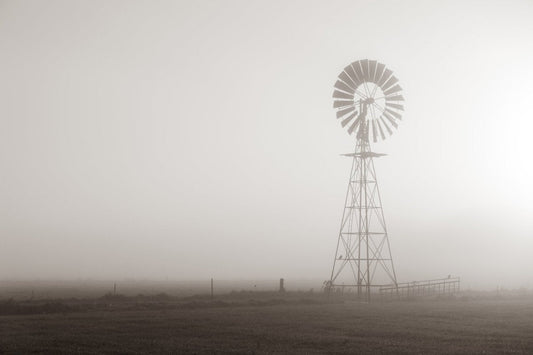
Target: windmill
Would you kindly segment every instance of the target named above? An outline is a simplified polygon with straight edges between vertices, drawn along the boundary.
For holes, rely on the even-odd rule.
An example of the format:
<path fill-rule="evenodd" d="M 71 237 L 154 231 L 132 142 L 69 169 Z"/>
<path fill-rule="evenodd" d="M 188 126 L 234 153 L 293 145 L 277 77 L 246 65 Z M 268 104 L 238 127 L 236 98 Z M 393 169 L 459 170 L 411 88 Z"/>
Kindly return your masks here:
<path fill-rule="evenodd" d="M 333 106 L 337 111 L 336 116 L 340 121 L 342 127 L 347 129 L 347 133 L 356 137 L 355 153 L 343 154 L 352 158 L 352 165 L 333 265 L 330 279 L 326 283 L 327 290 L 354 290 L 360 298 L 370 300 L 372 289 L 387 286 L 398 287 L 382 205 L 374 165 L 373 159 L 384 155 L 372 151 L 370 145 L 370 137 L 374 143 L 379 139 L 383 140 L 396 129 L 404 108 L 402 104 L 404 100 L 398 80 L 386 66 L 374 60 L 365 59 L 351 63 L 339 74 L 338 79 L 334 85 Z"/>

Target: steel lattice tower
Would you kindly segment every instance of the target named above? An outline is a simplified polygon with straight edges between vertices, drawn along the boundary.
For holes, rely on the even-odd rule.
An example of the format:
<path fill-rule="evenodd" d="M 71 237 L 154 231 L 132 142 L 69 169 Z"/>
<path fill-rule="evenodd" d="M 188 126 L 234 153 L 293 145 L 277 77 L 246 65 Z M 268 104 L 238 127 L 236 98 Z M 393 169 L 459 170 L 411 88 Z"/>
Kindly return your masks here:
<path fill-rule="evenodd" d="M 399 111 L 403 111 L 403 107 L 400 103 L 403 99 L 399 85 L 394 85 L 398 81 L 384 65 L 375 61 L 362 60 L 353 63 L 344 69 L 335 85 L 334 98 L 334 108 L 338 109 L 336 118 L 342 118 L 341 123 L 343 127 L 349 125 L 348 134 L 356 133 L 356 145 L 354 153 L 344 155 L 353 159 L 331 275 L 326 284 L 327 291 L 354 289 L 360 298 L 370 300 L 373 289 L 385 286 L 397 287 L 397 282 L 374 164 L 374 158 L 385 155 L 372 152 L 369 141 L 371 132 L 375 143 L 378 136 L 385 140 L 384 127 L 391 134 L 390 125 L 397 127 L 396 120 L 402 119 Z"/>
<path fill-rule="evenodd" d="M 383 155 L 372 152 L 368 140 L 363 138 L 357 140 L 355 153 L 345 155 L 353 158 L 337 245 L 329 286 L 333 288 L 355 287 L 359 297 L 370 298 L 371 287 L 377 287 L 397 283 L 381 200 L 373 159 Z"/>

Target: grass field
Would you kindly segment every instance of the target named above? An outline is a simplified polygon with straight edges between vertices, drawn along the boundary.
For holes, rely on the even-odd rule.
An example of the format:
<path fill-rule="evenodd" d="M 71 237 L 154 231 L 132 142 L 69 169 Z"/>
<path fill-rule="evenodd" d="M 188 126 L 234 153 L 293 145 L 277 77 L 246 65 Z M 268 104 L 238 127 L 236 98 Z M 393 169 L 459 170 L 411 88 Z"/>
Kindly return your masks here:
<path fill-rule="evenodd" d="M 129 297 L 108 295 L 102 298 L 29 301 L 2 301 L 0 307 L 0 353 L 16 354 L 33 353 L 78 354 L 119 353 L 126 354 L 149 353 L 395 353 L 465 353 L 533 353 L 533 298 L 530 294 L 517 297 L 462 297 L 451 299 L 365 303 L 354 302 L 347 299 L 325 299 L 322 294 L 302 292 L 282 295 L 266 292 L 237 292 L 219 296 L 213 300 L 204 296 L 178 298 L 165 295 Z"/>

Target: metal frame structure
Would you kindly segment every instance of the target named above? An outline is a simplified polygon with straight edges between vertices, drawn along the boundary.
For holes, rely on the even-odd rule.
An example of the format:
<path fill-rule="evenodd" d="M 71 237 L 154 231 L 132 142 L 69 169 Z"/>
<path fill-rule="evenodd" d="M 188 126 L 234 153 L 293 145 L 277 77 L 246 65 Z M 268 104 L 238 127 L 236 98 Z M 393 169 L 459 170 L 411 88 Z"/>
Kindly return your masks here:
<path fill-rule="evenodd" d="M 396 276 L 390 246 L 373 159 L 383 155 L 371 151 L 364 120 L 358 137 L 355 152 L 346 156 L 353 157 L 352 166 L 345 201 L 344 208 L 330 280 L 327 285 L 328 291 L 338 289 L 355 288 L 359 298 L 370 300 L 371 294 L 371 288 L 380 288 L 397 284 Z M 362 113 L 367 110 L 363 106 Z M 373 282 L 379 277 L 379 282 Z"/>
<path fill-rule="evenodd" d="M 369 141 L 371 136 L 374 143 L 379 139 L 383 140 L 393 133 L 392 129 L 397 127 L 404 111 L 402 89 L 392 71 L 383 64 L 373 60 L 364 59 L 351 63 L 343 69 L 334 85 L 333 100 L 333 107 L 342 127 L 346 127 L 348 134 L 356 136 L 356 145 L 354 153 L 344 155 L 353 158 L 344 207 L 330 279 L 325 282 L 325 290 L 329 293 L 333 291 L 345 292 L 355 289 L 358 297 L 369 301 L 373 292 L 380 296 L 406 297 L 434 294 L 453 294 L 460 291 L 460 282 L 459 278 L 418 281 L 398 285 L 392 256 L 373 159 L 385 155 L 372 152 Z"/>
<path fill-rule="evenodd" d="M 383 140 L 393 133 L 392 128 L 396 128 L 404 110 L 402 91 L 399 81 L 385 65 L 374 60 L 365 59 L 353 62 L 344 68 L 334 85 L 333 100 L 333 107 L 337 110 L 336 115 L 342 126 L 347 128 L 347 133 L 356 135 L 356 145 L 354 154 L 344 154 L 353 158 L 352 165 L 333 265 L 330 278 L 325 285 L 328 292 L 355 288 L 358 297 L 370 300 L 372 288 L 390 286 L 397 287 L 397 282 L 374 165 L 373 159 L 383 155 L 372 152 L 369 141 L 371 135 L 374 143 L 379 139 Z"/>

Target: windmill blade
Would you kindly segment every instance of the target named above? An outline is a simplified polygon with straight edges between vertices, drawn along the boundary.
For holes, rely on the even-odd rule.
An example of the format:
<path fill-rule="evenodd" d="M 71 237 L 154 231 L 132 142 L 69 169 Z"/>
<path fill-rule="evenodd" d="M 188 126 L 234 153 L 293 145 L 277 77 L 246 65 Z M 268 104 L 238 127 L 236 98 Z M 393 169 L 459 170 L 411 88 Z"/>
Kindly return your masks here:
<path fill-rule="evenodd" d="M 393 117 L 386 112 L 383 112 L 383 115 L 396 129 L 398 126 Z"/>
<path fill-rule="evenodd" d="M 352 100 L 354 97 L 354 95 L 349 94 L 336 90 L 335 90 L 332 97 L 334 98 L 341 99 L 345 99 Z"/>
<path fill-rule="evenodd" d="M 401 120 L 401 115 L 398 113 L 388 108 L 385 108 L 385 112 L 389 113 L 390 114 L 396 118 L 396 119 Z"/>
<path fill-rule="evenodd" d="M 395 76 L 391 76 L 389 80 L 383 85 L 382 90 L 385 91 L 389 88 L 395 84 L 399 81 Z"/>
<path fill-rule="evenodd" d="M 342 101 L 334 101 L 333 108 L 339 108 L 347 106 L 353 106 L 354 102 L 350 100 L 349 101 L 345 100 L 340 100 Z"/>
<path fill-rule="evenodd" d="M 404 106 L 402 105 L 391 103 L 386 102 L 386 107 L 390 107 L 400 110 L 404 111 Z"/>
<path fill-rule="evenodd" d="M 377 142 L 377 131 L 376 126 L 373 120 L 370 122 L 372 122 L 372 126 L 373 140 L 374 143 Z"/>
<path fill-rule="evenodd" d="M 336 112 L 337 119 L 342 117 L 350 113 L 355 110 L 355 107 L 351 106 L 350 107 L 344 108 Z"/>
<path fill-rule="evenodd" d="M 388 125 L 383 118 L 383 115 L 382 117 L 381 115 L 380 120 L 387 130 L 390 136 L 391 134 L 392 136 L 393 132 L 389 126 Z M 397 125 L 395 125 L 395 128 L 397 128 Z"/>
<path fill-rule="evenodd" d="M 361 116 L 360 114 L 348 129 L 348 133 L 351 135 L 354 131 L 360 124 L 361 120 Z"/>
<path fill-rule="evenodd" d="M 369 63 L 369 77 L 371 82 L 375 82 L 375 77 L 376 71 L 377 61 L 373 60 L 370 60 Z"/>
<path fill-rule="evenodd" d="M 340 80 L 336 80 L 338 81 L 334 84 L 334 87 L 342 91 L 349 93 L 353 95 L 355 92 L 355 90 L 351 88 L 347 85 L 341 81 Z"/>
<path fill-rule="evenodd" d="M 404 99 L 402 95 L 397 95 L 395 96 L 386 97 L 385 99 L 387 101 L 404 101 Z"/>
<path fill-rule="evenodd" d="M 363 82 L 364 80 L 364 76 L 361 68 L 361 64 L 360 61 L 358 61 L 353 63 L 352 64 L 352 68 L 353 66 L 354 70 L 358 77 L 360 82 Z"/>
<path fill-rule="evenodd" d="M 350 64 L 351 69 L 350 73 L 354 72 L 353 73 L 354 75 L 356 80 L 355 80 L 358 84 L 359 86 L 363 81 L 361 75 L 358 74 L 356 68 L 359 68 L 359 66 L 358 62 L 354 62 Z"/>
<path fill-rule="evenodd" d="M 369 61 L 366 59 L 362 60 L 361 61 L 361 66 L 363 74 L 363 77 L 365 81 L 370 81 L 369 71 L 368 64 Z"/>
<path fill-rule="evenodd" d="M 350 78 L 347 73 L 343 71 L 339 76 L 340 79 L 349 86 L 355 90 L 355 89 L 357 86 Z"/>
<path fill-rule="evenodd" d="M 375 74 L 374 83 L 378 83 L 381 78 L 383 74 L 384 68 L 385 70 L 385 65 L 380 63 L 377 63 L 376 73 Z"/>
<path fill-rule="evenodd" d="M 350 78 L 356 85 L 354 88 L 358 88 L 357 87 L 360 83 L 354 70 L 352 66 L 350 65 L 346 67 L 345 66 L 344 70 Z"/>
<path fill-rule="evenodd" d="M 381 88 L 383 85 L 389 78 L 392 75 L 392 71 L 386 68 L 382 76 L 378 82 L 377 85 Z"/>
<path fill-rule="evenodd" d="M 384 93 L 386 96 L 390 95 L 394 93 L 400 92 L 403 89 L 400 87 L 401 86 L 397 84 L 384 91 Z"/>
<path fill-rule="evenodd" d="M 378 125 L 379 132 L 382 140 L 385 140 L 385 135 L 382 127 L 379 120 L 376 120 L 376 121 Z"/>
<path fill-rule="evenodd" d="M 354 112 L 341 121 L 342 128 L 343 127 L 344 127 L 356 116 L 358 112 L 356 111 Z"/>

